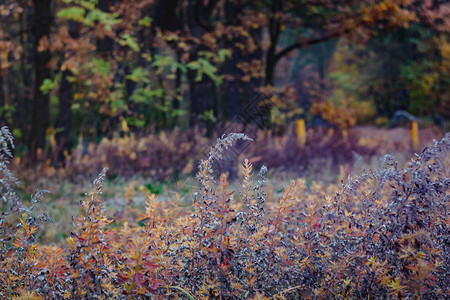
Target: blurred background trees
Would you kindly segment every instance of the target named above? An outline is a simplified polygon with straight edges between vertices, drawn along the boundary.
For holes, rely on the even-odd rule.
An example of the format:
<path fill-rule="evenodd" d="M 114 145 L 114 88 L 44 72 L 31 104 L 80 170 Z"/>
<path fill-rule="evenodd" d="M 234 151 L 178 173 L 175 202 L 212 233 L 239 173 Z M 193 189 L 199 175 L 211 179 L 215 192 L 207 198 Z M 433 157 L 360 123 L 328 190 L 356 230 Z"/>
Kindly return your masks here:
<path fill-rule="evenodd" d="M 449 4 L 444 1 L 383 0 L 377 1 L 278 0 L 264 1 L 225 0 L 221 1 L 195 0 L 125 0 L 9 0 L 0 3 L 0 122 L 12 128 L 20 149 L 34 158 L 39 149 L 53 151 L 55 161 L 61 161 L 80 136 L 93 141 L 119 133 L 155 131 L 196 126 L 207 128 L 209 133 L 234 120 L 252 121 L 245 118 L 245 109 L 259 101 L 270 100 L 266 126 L 283 128 L 294 117 L 302 116 L 312 126 L 320 120 L 343 130 L 358 124 L 385 125 L 396 110 L 406 110 L 414 115 L 442 121 L 450 117 L 449 77 L 450 71 L 450 46 L 448 38 L 450 17 Z"/>

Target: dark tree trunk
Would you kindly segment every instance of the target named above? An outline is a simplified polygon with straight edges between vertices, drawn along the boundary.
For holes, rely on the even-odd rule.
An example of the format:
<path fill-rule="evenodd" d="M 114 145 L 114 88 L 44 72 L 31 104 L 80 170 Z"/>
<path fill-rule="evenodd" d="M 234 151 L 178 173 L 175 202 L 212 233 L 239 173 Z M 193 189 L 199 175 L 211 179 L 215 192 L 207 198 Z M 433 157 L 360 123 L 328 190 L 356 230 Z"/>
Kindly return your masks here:
<path fill-rule="evenodd" d="M 104 57 L 104 58 L 111 57 L 111 53 L 113 49 L 114 45 L 114 40 L 107 36 L 106 35 L 103 39 L 99 40 L 97 40 L 97 51 L 101 53 Z M 97 6 L 101 11 L 106 12 L 110 12 L 109 6 L 111 2 L 112 5 L 114 1 L 106 0 L 99 0 Z"/>
<path fill-rule="evenodd" d="M 57 131 L 55 137 L 57 148 L 54 159 L 55 163 L 64 163 L 64 152 L 69 152 L 72 144 L 70 140 L 70 136 L 72 113 L 71 108 L 73 101 L 73 90 L 72 83 L 68 81 L 67 77 L 72 75 L 72 72 L 66 69 L 62 74 L 60 86 L 59 105 L 59 113 L 56 127 Z"/>
<path fill-rule="evenodd" d="M 273 85 L 274 75 L 276 65 L 277 61 L 276 52 L 276 48 L 278 41 L 280 33 L 280 28 L 279 13 L 283 10 L 284 4 L 284 0 L 272 0 L 271 13 L 269 24 L 270 45 L 266 57 L 266 61 L 265 84 L 268 85 Z"/>
<path fill-rule="evenodd" d="M 35 40 L 34 44 L 35 66 L 34 95 L 32 110 L 32 122 L 31 135 L 29 141 L 29 145 L 31 157 L 34 161 L 36 158 L 36 153 L 39 148 L 43 149 L 45 145 L 46 130 L 49 123 L 49 95 L 45 95 L 41 92 L 40 88 L 45 78 L 50 78 L 51 73 L 47 65 L 51 57 L 50 51 L 48 50 L 40 52 L 38 50 L 39 43 L 42 38 L 49 36 L 52 22 L 51 5 L 51 0 L 33 0 L 34 10 L 34 14 L 33 31 Z"/>
<path fill-rule="evenodd" d="M 27 49 L 21 57 L 20 66 L 20 77 L 23 83 L 23 87 L 20 92 L 17 102 L 17 108 L 15 116 L 16 122 L 16 127 L 20 129 L 24 137 L 29 137 L 31 130 L 31 115 L 33 103 L 33 72 L 28 68 L 32 68 L 34 61 L 34 54 L 33 47 L 34 43 L 33 38 L 33 34 L 31 30 L 33 23 L 33 6 L 28 5 L 24 6 L 25 12 L 20 15 L 20 42 L 23 49 Z"/>
<path fill-rule="evenodd" d="M 54 163 L 58 164 L 60 163 L 64 163 L 65 156 L 65 152 L 69 153 L 73 142 L 70 139 L 72 115 L 72 111 L 71 109 L 73 102 L 73 84 L 67 79 L 74 74 L 69 70 L 65 70 L 62 74 L 60 85 L 59 104 L 59 112 L 56 127 L 57 131 L 55 137 L 57 147 L 54 159 Z M 79 23 L 72 20 L 69 24 L 69 33 L 72 39 L 77 39 L 79 36 Z"/>
<path fill-rule="evenodd" d="M 151 44 L 153 38 L 156 34 L 159 28 L 162 32 L 169 31 L 181 31 L 183 28 L 183 20 L 182 7 L 180 4 L 180 0 L 156 0 L 149 13 L 152 19 L 150 34 L 151 35 L 144 44 L 145 45 L 150 44 L 147 48 L 152 54 L 156 51 Z M 177 93 L 181 93 L 181 87 L 183 76 L 182 72 L 178 67 L 175 76 L 174 89 Z M 175 50 L 177 62 L 181 60 L 181 52 L 178 48 L 175 42 L 168 44 Z M 172 116 L 170 122 L 170 127 L 173 128 L 178 124 L 178 116 Z M 172 110 L 176 111 L 180 108 L 178 100 L 172 100 Z"/>
<path fill-rule="evenodd" d="M 190 126 L 193 127 L 197 126 L 202 127 L 206 127 L 208 131 L 208 135 L 210 135 L 214 128 L 214 122 L 211 120 L 206 120 L 200 117 L 209 111 L 213 111 L 214 116 L 217 117 L 217 113 L 218 109 L 217 104 L 218 99 L 215 84 L 213 80 L 205 75 L 204 74 L 201 81 L 196 81 L 195 78 L 197 75 L 197 71 L 188 71 L 188 81 L 190 89 Z"/>
<path fill-rule="evenodd" d="M 115 116 L 110 115 L 104 120 L 100 126 L 101 129 L 95 128 L 94 135 L 94 140 L 96 140 L 96 137 L 105 134 L 108 138 L 112 138 L 115 132 L 119 125 L 119 115 L 113 115 Z M 114 46 L 114 40 L 107 36 L 103 36 L 105 38 L 97 40 L 97 48 L 96 50 L 105 61 L 113 57 Z M 124 77 L 125 72 L 128 61 L 123 61 L 125 62 L 118 63 L 118 67 L 114 75 L 113 82 L 118 83 L 122 81 Z M 110 5 L 114 5 L 116 1 L 114 0 L 99 0 L 97 3 L 97 8 L 106 13 L 110 13 Z M 111 88 L 111 92 L 114 92 L 115 88 L 115 84 Z"/>
<path fill-rule="evenodd" d="M 177 95 L 182 96 L 181 87 L 182 79 L 183 75 L 181 69 L 177 68 L 176 72 L 175 85 L 175 90 L 177 94 Z M 180 101 L 176 98 L 172 103 L 172 109 L 174 112 L 179 110 L 180 108 Z M 179 117 L 176 115 L 172 117 L 171 124 L 171 129 L 175 128 L 175 127 L 178 123 Z M 180 61 L 180 56 L 181 55 L 177 54 L 177 61 Z"/>
<path fill-rule="evenodd" d="M 226 83 L 225 90 L 224 104 L 226 119 L 233 122 L 244 123 L 256 121 L 252 113 L 254 111 L 252 106 L 258 106 L 258 95 L 257 88 L 261 87 L 263 83 L 262 78 L 251 78 L 247 81 L 241 80 L 245 74 L 238 66 L 238 62 L 252 62 L 253 60 L 262 61 L 263 57 L 263 51 L 261 45 L 258 45 L 257 50 L 250 53 L 247 49 L 241 49 L 235 45 L 238 42 L 245 44 L 248 37 L 238 39 L 234 38 L 228 41 L 224 48 L 232 49 L 232 54 L 225 64 L 225 73 L 230 76 L 231 80 Z M 242 8 L 233 1 L 227 1 L 225 8 L 227 24 L 239 26 L 241 19 L 237 17 Z M 262 34 L 261 29 L 254 29 L 249 32 L 255 43 L 262 41 Z"/>
<path fill-rule="evenodd" d="M 214 122 L 203 120 L 200 116 L 210 110 L 214 111 L 213 114 L 217 119 L 219 106 L 218 103 L 218 99 L 217 88 L 213 80 L 203 73 L 202 80 L 198 81 L 194 80 L 197 74 L 197 71 L 188 71 L 188 82 L 190 89 L 190 126 L 193 127 L 197 126 L 206 127 L 210 136 L 215 126 Z M 189 0 L 187 6 L 187 23 L 191 32 L 194 36 L 199 38 L 206 32 L 212 30 L 209 20 L 210 20 L 213 9 L 216 4 L 214 0 L 207 3 L 199 0 Z M 191 61 L 198 59 L 197 53 L 207 49 L 201 45 L 191 50 Z"/>
<path fill-rule="evenodd" d="M 182 19 L 178 16 L 177 11 L 179 7 L 179 0 L 156 0 L 153 7 L 152 22 L 152 26 L 158 27 L 164 31 L 168 30 L 169 31 L 174 31 L 182 29 Z"/>
<path fill-rule="evenodd" d="M 271 45 L 266 56 L 266 60 L 265 79 L 265 85 L 273 85 L 274 78 L 274 74 L 276 65 L 275 51 L 275 47 L 271 47 L 273 46 Z"/>
<path fill-rule="evenodd" d="M 239 48 L 235 46 L 235 41 L 233 40 L 228 41 L 226 46 L 232 50 L 231 58 L 226 61 L 225 66 L 225 73 L 230 76 L 231 80 L 227 82 L 225 88 L 225 94 L 222 99 L 221 108 L 224 109 L 224 117 L 222 121 L 228 120 L 234 122 L 238 122 L 241 115 L 241 109 L 242 91 L 240 87 L 241 81 L 239 79 L 241 72 L 237 66 L 237 64 L 240 60 L 240 55 L 241 53 Z M 226 19 L 230 21 L 230 24 L 235 25 L 238 19 L 234 17 L 237 8 L 235 3 L 232 1 L 226 1 L 225 8 Z"/>

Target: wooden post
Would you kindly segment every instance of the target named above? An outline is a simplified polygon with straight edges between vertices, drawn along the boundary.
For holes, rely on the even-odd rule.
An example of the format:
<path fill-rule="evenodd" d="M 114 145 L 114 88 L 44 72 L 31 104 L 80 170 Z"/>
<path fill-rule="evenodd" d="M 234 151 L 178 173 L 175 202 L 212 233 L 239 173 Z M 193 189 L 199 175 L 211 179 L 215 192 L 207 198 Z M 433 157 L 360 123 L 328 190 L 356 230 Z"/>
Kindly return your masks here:
<path fill-rule="evenodd" d="M 412 145 L 413 149 L 417 150 L 419 147 L 419 137 L 418 122 L 416 121 L 412 121 L 411 124 L 410 133 Z"/>
<path fill-rule="evenodd" d="M 306 141 L 306 135 L 305 124 L 305 120 L 303 119 L 298 119 L 296 120 L 297 130 L 297 136 L 299 143 L 300 148 L 302 149 L 305 147 Z"/>

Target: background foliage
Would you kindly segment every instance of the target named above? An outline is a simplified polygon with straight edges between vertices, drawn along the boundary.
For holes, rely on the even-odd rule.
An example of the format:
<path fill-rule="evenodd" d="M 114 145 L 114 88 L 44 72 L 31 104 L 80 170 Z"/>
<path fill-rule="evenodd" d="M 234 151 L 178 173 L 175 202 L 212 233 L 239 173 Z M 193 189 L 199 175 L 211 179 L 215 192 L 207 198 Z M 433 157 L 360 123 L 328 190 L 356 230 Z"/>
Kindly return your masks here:
<path fill-rule="evenodd" d="M 247 118 L 249 105 L 258 105 L 257 96 L 262 94 L 272 107 L 261 116 L 270 121 L 263 124 L 281 134 L 292 120 L 299 117 L 306 118 L 308 127 L 326 122 L 341 129 L 347 129 L 356 124 L 386 124 L 396 110 L 406 110 L 415 115 L 438 119 L 440 124 L 449 117 L 449 40 L 449 5 L 441 0 L 414 1 L 410 0 L 346 1 L 300 0 L 247 1 L 239 0 L 215 1 L 148 0 L 140 1 L 88 0 L 2 1 L 0 10 L 0 121 L 14 131 L 20 151 L 27 151 L 34 160 L 39 149 L 52 150 L 54 163 L 64 161 L 64 153 L 77 145 L 78 137 L 97 142 L 103 137 L 112 137 L 115 132 L 145 132 L 197 126 L 208 128 L 208 135 L 236 118 L 244 123 L 254 121 Z"/>

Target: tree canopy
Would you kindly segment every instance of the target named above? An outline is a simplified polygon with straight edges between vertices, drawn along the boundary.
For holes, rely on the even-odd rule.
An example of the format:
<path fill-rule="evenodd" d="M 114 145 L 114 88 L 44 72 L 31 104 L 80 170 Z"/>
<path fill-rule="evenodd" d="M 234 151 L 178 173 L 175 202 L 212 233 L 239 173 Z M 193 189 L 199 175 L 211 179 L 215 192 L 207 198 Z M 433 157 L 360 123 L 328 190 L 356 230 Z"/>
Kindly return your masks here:
<path fill-rule="evenodd" d="M 94 139 L 118 132 L 170 129 L 175 127 L 204 126 L 211 130 L 237 118 L 244 120 L 245 110 L 261 95 L 270 102 L 269 117 L 272 125 L 296 115 L 316 115 L 340 127 L 347 127 L 359 122 L 375 122 L 375 116 L 388 118 L 396 109 L 405 109 L 417 115 L 450 117 L 449 98 L 450 48 L 448 33 L 450 27 L 449 4 L 439 0 L 416 1 L 412 0 L 278 0 L 264 1 L 226 0 L 217 1 L 199 0 L 125 0 L 10 0 L 0 3 L 0 104 L 1 122 L 12 128 L 19 141 L 31 155 L 50 145 L 60 154 L 71 148 L 76 136 L 81 135 Z"/>

